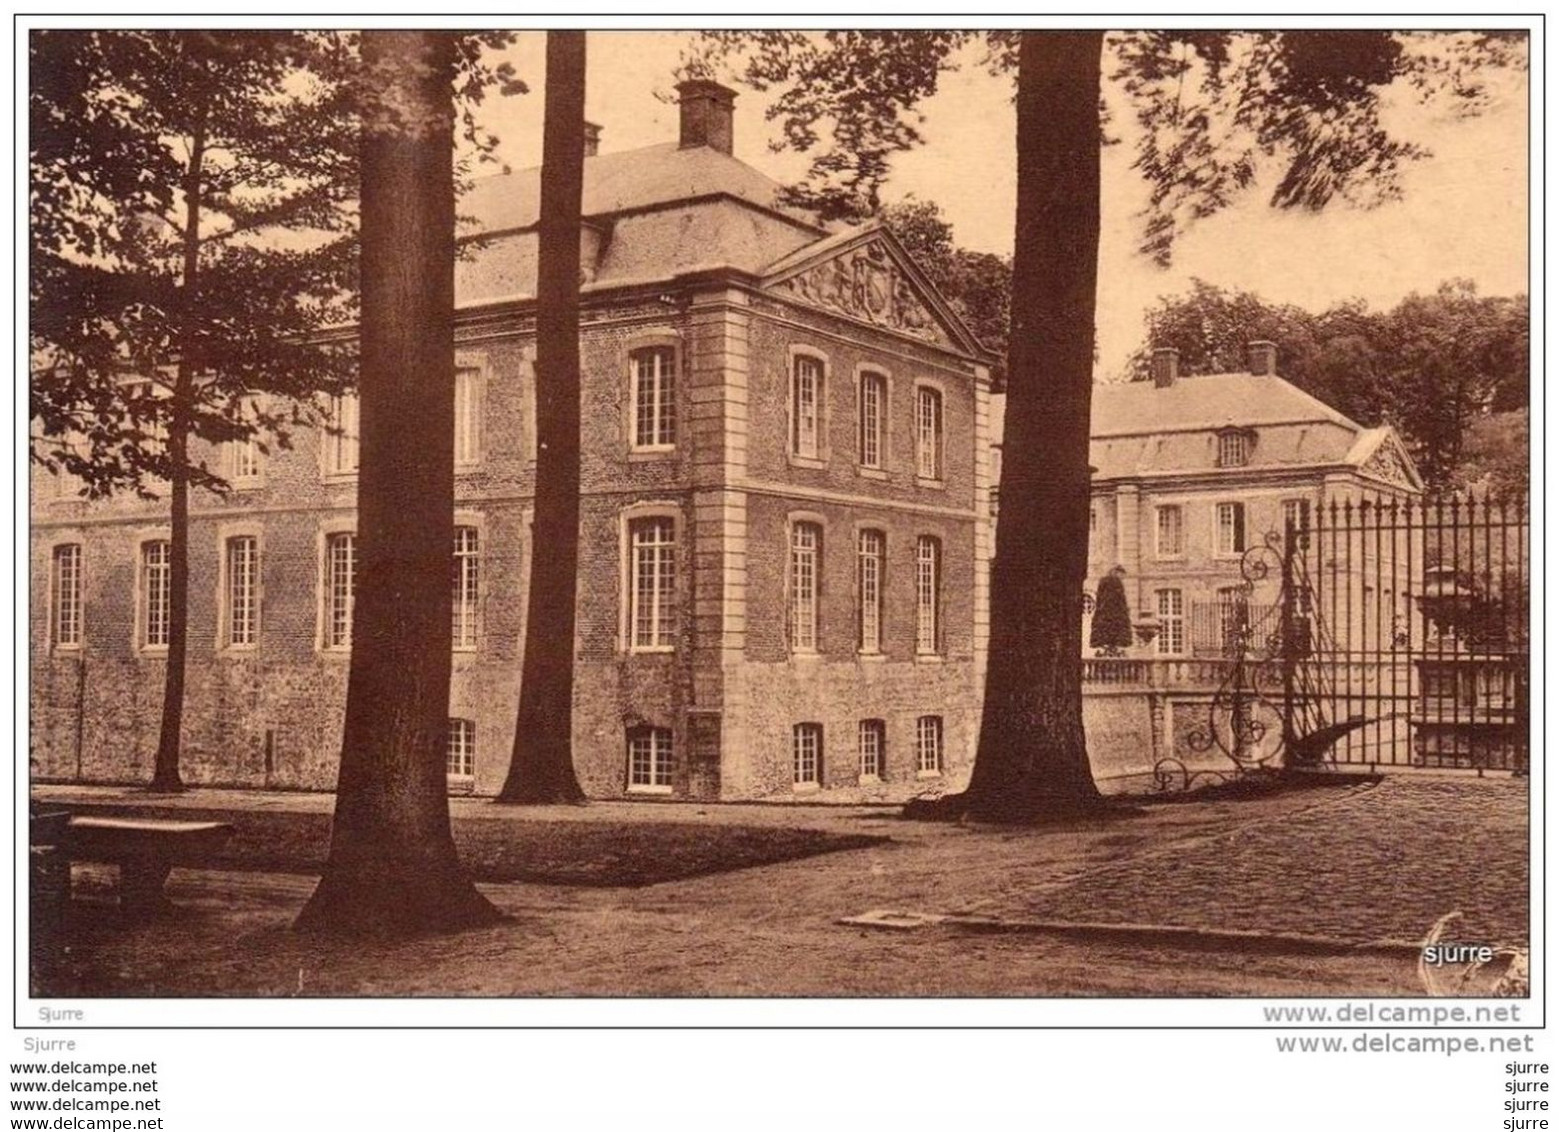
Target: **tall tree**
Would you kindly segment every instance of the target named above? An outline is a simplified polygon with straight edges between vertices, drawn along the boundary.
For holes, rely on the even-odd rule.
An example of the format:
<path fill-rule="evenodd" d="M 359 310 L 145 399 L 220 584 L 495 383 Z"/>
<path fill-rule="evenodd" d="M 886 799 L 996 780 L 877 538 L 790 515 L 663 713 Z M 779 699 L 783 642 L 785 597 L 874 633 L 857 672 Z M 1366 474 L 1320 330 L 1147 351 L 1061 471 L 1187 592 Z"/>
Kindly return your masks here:
<path fill-rule="evenodd" d="M 448 32 L 374 31 L 362 37 L 360 426 L 356 596 L 344 735 L 330 851 L 321 881 L 299 917 L 298 926 L 347 934 L 402 934 L 488 922 L 499 916 L 460 866 L 452 837 L 445 781 L 451 651 L 448 580 L 453 536 L 454 324 L 455 191 L 454 184 L 455 81 L 459 44 Z"/>
<path fill-rule="evenodd" d="M 1514 411 L 1527 404 L 1529 341 L 1527 297 L 1480 297 L 1470 282 L 1455 281 L 1442 284 L 1432 295 L 1409 295 L 1384 318 L 1381 351 L 1387 359 L 1386 383 L 1396 419 L 1410 439 L 1422 474 L 1429 485 L 1440 489 L 1455 482 L 1464 458 L 1466 437 L 1474 424 L 1495 410 Z"/>
<path fill-rule="evenodd" d="M 991 576 L 990 653 L 976 762 L 964 800 L 970 812 L 989 819 L 1026 820 L 1095 804 L 1099 796 L 1089 765 L 1082 719 L 1082 597 L 1087 568 L 1089 501 L 1088 461 L 1100 210 L 1099 187 L 1101 32 L 1024 34 L 1019 51 L 1017 89 L 1017 211 L 1007 385 L 1010 416 L 1003 447 L 1002 512 Z"/>
<path fill-rule="evenodd" d="M 151 790 L 181 790 L 179 762 L 187 646 L 189 499 L 193 487 L 224 491 L 226 481 L 193 441 L 220 442 L 256 436 L 286 439 L 286 426 L 308 416 L 310 395 L 340 390 L 350 378 L 350 359 L 318 341 L 316 331 L 345 312 L 351 266 L 351 154 L 342 120 L 344 89 L 332 40 L 293 33 L 157 31 L 34 31 L 29 41 L 32 252 L 30 323 L 33 462 L 77 477 L 88 498 L 129 490 L 153 498 L 166 489 L 170 507 L 170 592 L 161 726 Z"/>
<path fill-rule="evenodd" d="M 1164 262 L 1184 225 L 1216 212 L 1255 184 L 1263 164 L 1278 173 L 1270 200 L 1277 207 L 1320 208 L 1339 195 L 1367 204 L 1390 198 L 1399 168 L 1425 151 L 1392 136 L 1382 124 L 1380 91 L 1398 79 L 1450 94 L 1468 109 L 1486 94 L 1477 67 L 1524 62 L 1523 39 L 1477 34 L 1402 36 L 1391 33 L 1158 31 L 1115 34 L 1064 32 L 992 33 L 987 40 L 994 65 L 1016 73 L 1018 198 L 1001 517 L 992 574 L 992 632 L 985 703 L 971 787 L 948 807 L 995 820 L 1030 820 L 1096 805 L 1081 720 L 1081 589 L 1086 566 L 1089 415 L 1099 223 L 1102 52 L 1109 44 L 1116 78 L 1136 115 L 1137 167 L 1152 187 L 1142 250 Z M 857 215 L 874 207 L 892 154 L 919 142 L 905 120 L 932 91 L 960 37 L 947 33 L 709 33 L 689 69 L 731 65 L 752 86 L 785 88 L 772 109 L 793 148 L 817 150 L 805 196 Z"/>
<path fill-rule="evenodd" d="M 498 801 L 537 803 L 579 802 L 585 800 L 572 763 L 572 707 L 578 548 L 580 465 L 579 272 L 584 146 L 585 33 L 580 31 L 548 31 L 540 205 L 537 301 L 537 473 L 526 634 L 517 721 L 511 765 Z"/>

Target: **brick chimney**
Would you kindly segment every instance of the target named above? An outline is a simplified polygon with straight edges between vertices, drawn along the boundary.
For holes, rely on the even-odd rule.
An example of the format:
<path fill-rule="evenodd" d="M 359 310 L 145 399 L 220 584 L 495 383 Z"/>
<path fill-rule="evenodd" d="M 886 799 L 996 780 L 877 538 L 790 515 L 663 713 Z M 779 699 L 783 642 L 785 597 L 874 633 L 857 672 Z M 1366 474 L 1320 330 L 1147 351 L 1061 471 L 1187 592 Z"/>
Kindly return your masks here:
<path fill-rule="evenodd" d="M 1153 384 L 1158 388 L 1170 387 L 1178 378 L 1179 350 L 1170 346 L 1153 349 L 1151 364 Z"/>
<path fill-rule="evenodd" d="M 728 155 L 732 153 L 733 139 L 733 110 L 736 91 L 710 80 L 694 79 L 677 83 L 680 105 L 680 148 L 708 147 Z"/>
<path fill-rule="evenodd" d="M 1252 375 L 1263 376 L 1274 376 L 1277 372 L 1277 347 L 1275 343 L 1267 340 L 1256 340 L 1247 344 L 1248 369 Z"/>
<path fill-rule="evenodd" d="M 584 155 L 587 159 L 598 155 L 602 130 L 602 126 L 586 120 L 583 124 L 584 142 Z"/>

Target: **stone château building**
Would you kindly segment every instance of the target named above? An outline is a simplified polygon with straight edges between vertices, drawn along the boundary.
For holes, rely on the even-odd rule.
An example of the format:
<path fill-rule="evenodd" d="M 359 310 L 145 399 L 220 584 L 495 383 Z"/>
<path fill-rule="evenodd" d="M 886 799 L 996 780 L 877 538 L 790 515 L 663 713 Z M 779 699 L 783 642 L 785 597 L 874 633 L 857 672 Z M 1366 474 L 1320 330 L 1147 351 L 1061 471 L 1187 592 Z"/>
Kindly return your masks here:
<path fill-rule="evenodd" d="M 708 81 L 682 83 L 679 140 L 632 151 L 598 155 L 593 130 L 585 163 L 581 353 L 583 374 L 581 542 L 575 702 L 575 765 L 587 794 L 742 798 L 938 778 L 972 759 L 986 621 L 988 368 L 981 346 L 884 228 L 833 228 L 781 203 L 777 184 L 732 156 L 732 91 Z M 286 451 L 241 444 L 216 453 L 234 490 L 192 501 L 188 679 L 183 766 L 189 782 L 323 790 L 335 785 L 355 586 L 355 401 L 345 397 L 328 407 L 333 429 L 297 434 Z M 535 466 L 534 305 L 539 177 L 535 169 L 483 180 L 460 204 L 480 242 L 457 267 L 456 536 L 452 552 L 453 675 L 449 759 L 451 788 L 496 793 L 509 763 L 521 667 L 527 570 L 537 548 L 528 534 Z M 84 502 L 68 480 L 37 477 L 32 504 L 32 753 L 36 775 L 47 780 L 138 781 L 148 777 L 157 742 L 168 624 L 168 508 L 155 501 Z"/>
<path fill-rule="evenodd" d="M 1297 532 L 1325 523 L 1324 542 L 1305 543 L 1300 559 L 1326 591 L 1323 608 L 1300 607 L 1294 614 L 1361 655 L 1386 656 L 1411 620 L 1412 563 L 1423 561 L 1422 551 L 1360 535 L 1360 503 L 1376 508 L 1422 494 L 1422 482 L 1394 429 L 1360 425 L 1278 376 L 1273 344 L 1251 343 L 1247 372 L 1189 376 L 1179 374 L 1176 350 L 1156 351 L 1152 381 L 1094 385 L 1092 399 L 1089 563 L 1085 591 L 1091 598 L 1105 576 L 1117 571 L 1124 585 L 1134 632 L 1123 657 L 1097 657 L 1089 645 L 1091 624 L 1084 615 L 1084 718 L 1095 777 L 1108 789 L 1153 788 L 1164 759 L 1184 768 L 1226 770 L 1232 765 L 1218 750 L 1194 743 L 1194 732 L 1229 727 L 1216 693 L 1228 680 L 1240 633 L 1260 646 L 1276 630 L 1282 561 L 1264 554 L 1265 575 L 1246 593 L 1242 561 L 1248 552 L 1293 523 Z M 1372 666 L 1339 663 L 1328 661 L 1323 709 L 1330 719 L 1347 718 L 1368 696 L 1410 700 L 1412 671 L 1401 664 L 1379 677 Z M 1355 761 L 1384 760 L 1381 751 L 1407 748 L 1406 724 L 1399 721 L 1350 736 L 1339 745 Z M 998 394 L 992 411 L 997 466 L 1005 405 Z M 1352 533 L 1338 536 L 1338 516 L 1354 516 Z M 1277 720 L 1262 718 L 1275 742 Z"/>
<path fill-rule="evenodd" d="M 1417 497 L 1424 486 L 1399 436 L 1390 426 L 1364 427 L 1279 376 L 1274 344 L 1253 342 L 1247 372 L 1189 376 L 1180 374 L 1176 349 L 1155 350 L 1152 381 L 1094 385 L 1089 459 L 1092 465 L 1088 593 L 1109 571 L 1122 569 L 1133 618 L 1156 624 L 1152 650 L 1158 656 L 1222 656 L 1232 592 L 1241 584 L 1240 561 L 1245 552 L 1292 522 L 1299 528 L 1318 521 L 1324 507 Z M 1408 606 L 1407 582 L 1377 592 L 1360 577 L 1355 608 L 1361 628 L 1406 617 Z M 1000 445 L 1004 397 L 995 397 L 993 436 Z"/>

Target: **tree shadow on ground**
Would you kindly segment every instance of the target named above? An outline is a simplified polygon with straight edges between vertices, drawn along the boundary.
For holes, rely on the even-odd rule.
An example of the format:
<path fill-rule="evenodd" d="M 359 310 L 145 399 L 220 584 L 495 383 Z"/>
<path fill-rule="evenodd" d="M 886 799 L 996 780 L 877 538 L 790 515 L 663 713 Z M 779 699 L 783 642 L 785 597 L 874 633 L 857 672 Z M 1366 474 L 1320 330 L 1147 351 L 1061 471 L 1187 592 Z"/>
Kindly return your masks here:
<path fill-rule="evenodd" d="M 795 860 L 830 852 L 863 848 L 884 842 L 884 836 L 773 826 L 629 820 L 599 820 L 564 823 L 543 820 L 455 818 L 454 835 L 462 862 L 475 881 L 491 883 L 523 882 L 584 887 L 638 887 Z M 220 821 L 234 825 L 233 836 L 222 846 L 199 859 L 184 861 L 188 867 L 320 875 L 329 848 L 330 816 L 324 813 L 75 805 L 71 812 Z"/>

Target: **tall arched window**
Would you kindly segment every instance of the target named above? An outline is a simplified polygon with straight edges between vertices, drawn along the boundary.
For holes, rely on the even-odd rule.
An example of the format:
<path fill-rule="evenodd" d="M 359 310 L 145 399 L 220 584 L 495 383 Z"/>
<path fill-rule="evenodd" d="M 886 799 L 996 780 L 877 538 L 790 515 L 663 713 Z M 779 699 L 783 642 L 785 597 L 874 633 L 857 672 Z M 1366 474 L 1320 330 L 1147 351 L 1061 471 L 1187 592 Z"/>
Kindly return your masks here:
<path fill-rule="evenodd" d="M 858 609 L 858 651 L 867 654 L 880 654 L 882 643 L 883 597 L 885 538 L 883 531 L 863 528 L 858 535 L 857 576 Z"/>
<path fill-rule="evenodd" d="M 940 481 L 943 477 L 943 403 L 941 391 L 927 385 L 919 385 L 916 390 L 916 474 L 919 479 Z"/>
<path fill-rule="evenodd" d="M 941 622 L 940 589 L 942 569 L 942 551 L 940 541 L 934 537 L 922 535 L 917 539 L 916 556 L 916 651 L 920 654 L 934 654 L 940 651 L 941 637 Z"/>
<path fill-rule="evenodd" d="M 858 463 L 862 468 L 881 469 L 883 464 L 887 402 L 887 379 L 882 373 L 863 370 L 860 374 L 858 413 L 859 427 L 858 446 Z"/>
<path fill-rule="evenodd" d="M 631 650 L 659 650 L 672 648 L 674 639 L 673 602 L 675 587 L 675 522 L 671 517 L 658 515 L 631 519 L 629 523 L 629 637 Z"/>
<path fill-rule="evenodd" d="M 151 649 L 166 648 L 169 643 L 171 608 L 171 562 L 170 543 L 166 540 L 154 540 L 142 544 L 141 552 L 142 586 L 141 647 Z"/>
<path fill-rule="evenodd" d="M 641 450 L 669 449 L 676 444 L 675 390 L 675 352 L 671 347 L 659 346 L 636 350 L 630 356 L 633 409 L 633 448 Z"/>
<path fill-rule="evenodd" d="M 457 526 L 454 531 L 452 593 L 452 645 L 455 650 L 467 651 L 477 647 L 480 572 L 480 537 L 478 528 L 471 526 Z"/>
<path fill-rule="evenodd" d="M 54 647 L 73 649 L 81 646 L 82 624 L 82 545 L 77 543 L 57 545 L 52 554 L 51 601 L 52 642 Z"/>
<path fill-rule="evenodd" d="M 340 650 L 349 649 L 351 644 L 352 614 L 355 595 L 355 569 L 356 565 L 355 534 L 348 532 L 337 532 L 326 538 L 322 612 L 323 626 L 322 639 L 325 649 Z"/>
<path fill-rule="evenodd" d="M 821 525 L 810 522 L 797 522 L 791 527 L 789 601 L 791 650 L 798 653 L 815 653 L 818 649 L 818 615 L 823 536 Z"/>
<path fill-rule="evenodd" d="M 791 451 L 794 456 L 816 460 L 822 454 L 820 441 L 824 390 L 824 365 L 818 358 L 799 354 L 794 357 L 791 394 Z"/>

